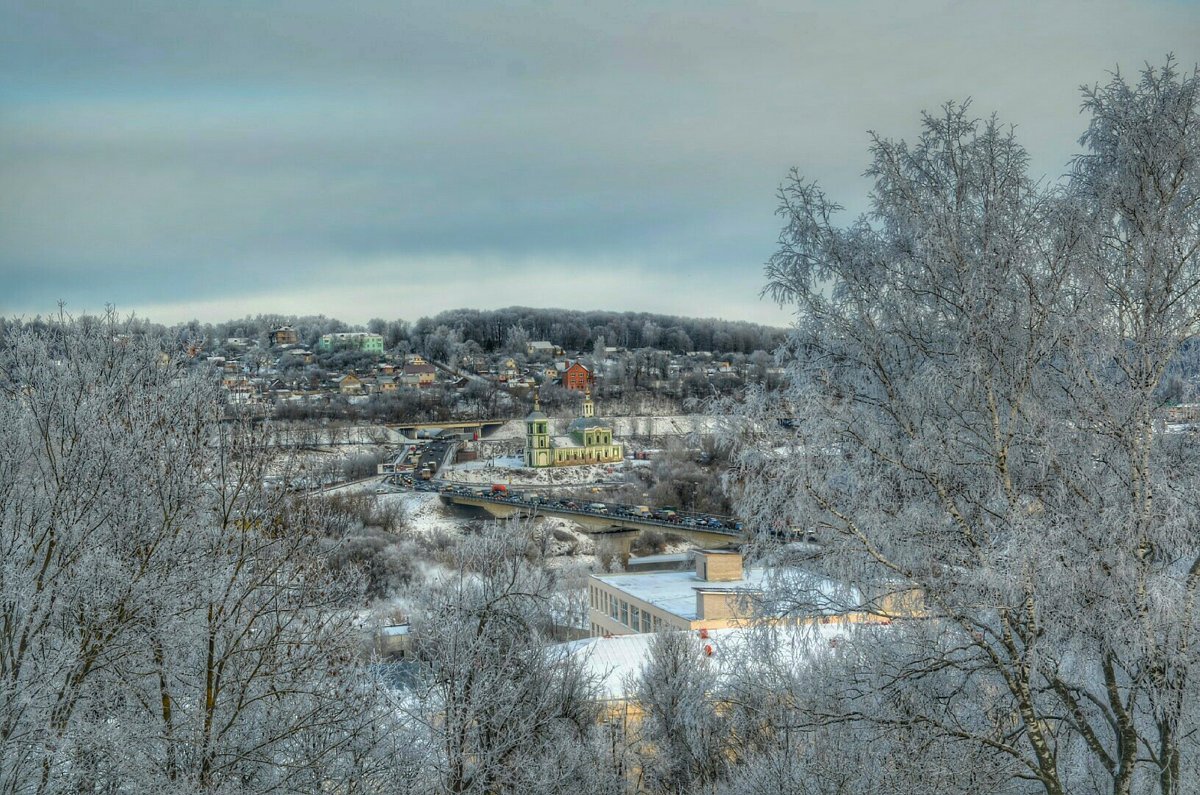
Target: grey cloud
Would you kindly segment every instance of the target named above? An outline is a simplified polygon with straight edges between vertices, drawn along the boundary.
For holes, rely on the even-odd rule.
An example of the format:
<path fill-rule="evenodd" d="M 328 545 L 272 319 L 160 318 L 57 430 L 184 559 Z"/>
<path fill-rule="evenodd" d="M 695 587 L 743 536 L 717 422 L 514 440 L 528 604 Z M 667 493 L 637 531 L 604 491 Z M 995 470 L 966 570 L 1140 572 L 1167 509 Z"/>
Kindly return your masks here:
<path fill-rule="evenodd" d="M 789 166 L 797 164 L 855 212 L 865 208 L 866 129 L 897 137 L 913 134 L 920 109 L 972 94 L 977 108 L 1015 122 L 1039 172 L 1061 171 L 1082 127 L 1077 88 L 1120 62 L 1129 70 L 1173 48 L 1186 64 L 1199 58 L 1200 15 L 1194 6 L 1159 3 L 657 3 L 117 3 L 17 3 L 0 12 L 0 271 L 11 286 L 0 311 L 41 310 L 71 291 L 120 303 L 165 304 L 184 289 L 201 301 L 242 288 L 268 301 L 282 271 L 311 285 L 311 311 L 321 311 L 322 290 L 360 277 L 382 258 L 415 269 L 423 259 L 491 263 L 519 279 L 527 259 L 558 262 L 564 279 L 598 258 L 659 272 L 705 275 L 716 307 L 734 290 L 741 314 L 754 298 L 777 231 L 774 191 Z M 444 279 L 479 277 L 449 268 Z M 363 305 L 364 316 L 386 312 Z"/>

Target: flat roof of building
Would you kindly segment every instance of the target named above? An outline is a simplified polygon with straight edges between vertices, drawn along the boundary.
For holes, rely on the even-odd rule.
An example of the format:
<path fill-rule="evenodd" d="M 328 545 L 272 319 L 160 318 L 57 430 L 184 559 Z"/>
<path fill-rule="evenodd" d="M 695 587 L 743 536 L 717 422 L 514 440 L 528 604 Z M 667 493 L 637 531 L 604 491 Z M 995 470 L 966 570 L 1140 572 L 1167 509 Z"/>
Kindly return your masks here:
<path fill-rule="evenodd" d="M 681 553 L 674 553 L 642 556 L 640 557 L 630 557 L 626 566 L 647 565 L 669 563 L 682 563 L 687 561 L 690 556 L 686 551 Z"/>
<path fill-rule="evenodd" d="M 654 607 L 689 621 L 699 620 L 696 602 L 696 592 L 744 592 L 748 594 L 764 591 L 768 584 L 768 571 L 760 566 L 745 570 L 742 579 L 726 581 L 709 581 L 699 578 L 693 569 L 677 571 L 653 571 L 603 575 L 591 575 L 596 579 Z M 798 586 L 811 590 L 810 596 L 819 604 L 819 613 L 831 615 L 851 611 L 862 601 L 857 591 L 825 578 L 796 570 L 788 570 L 784 575 L 787 579 L 788 587 L 794 589 Z"/>
<path fill-rule="evenodd" d="M 599 580 L 633 597 L 660 609 L 690 621 L 699 619 L 696 607 L 696 590 L 740 590 L 751 592 L 762 590 L 766 577 L 764 569 L 750 569 L 740 581 L 711 582 L 700 579 L 693 570 L 643 572 L 606 575 L 593 575 Z"/>
<path fill-rule="evenodd" d="M 879 630 L 873 626 L 834 623 L 794 626 L 711 629 L 703 639 L 694 631 L 687 631 L 693 643 L 696 665 L 711 664 L 719 677 L 727 676 L 742 667 L 748 659 L 761 657 L 765 652 L 774 656 L 774 663 L 793 670 L 805 668 L 815 657 L 826 654 L 840 645 L 839 641 L 853 642 L 858 633 Z M 579 660 L 586 671 L 598 684 L 601 698 L 607 700 L 623 700 L 631 698 L 642 670 L 647 661 L 655 635 L 647 633 L 582 639 L 552 646 L 559 654 Z"/>

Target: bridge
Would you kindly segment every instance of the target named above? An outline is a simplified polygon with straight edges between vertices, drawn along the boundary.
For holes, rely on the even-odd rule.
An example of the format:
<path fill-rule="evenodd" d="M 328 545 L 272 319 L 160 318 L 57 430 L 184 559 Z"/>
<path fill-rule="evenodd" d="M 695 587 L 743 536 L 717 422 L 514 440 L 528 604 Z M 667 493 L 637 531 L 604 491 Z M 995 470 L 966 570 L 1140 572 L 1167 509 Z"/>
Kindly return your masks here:
<path fill-rule="evenodd" d="M 422 431 L 436 430 L 463 431 L 470 431 L 477 432 L 480 438 L 493 431 L 510 421 L 506 419 L 485 419 L 481 420 L 472 420 L 433 422 L 386 423 L 387 428 L 399 431 L 410 437 Z"/>
<path fill-rule="evenodd" d="M 439 491 L 443 501 L 452 504 L 480 508 L 496 518 L 510 518 L 534 516 L 553 516 L 571 519 L 591 535 L 612 537 L 619 540 L 629 541 L 640 532 L 654 530 L 674 533 L 702 546 L 726 546 L 743 539 L 739 524 L 726 518 L 690 513 L 676 513 L 674 521 L 637 513 L 632 507 L 613 503 L 568 506 L 565 502 L 525 498 L 515 494 L 494 494 L 481 490 L 442 483 Z M 603 509 L 590 507 L 603 505 Z"/>

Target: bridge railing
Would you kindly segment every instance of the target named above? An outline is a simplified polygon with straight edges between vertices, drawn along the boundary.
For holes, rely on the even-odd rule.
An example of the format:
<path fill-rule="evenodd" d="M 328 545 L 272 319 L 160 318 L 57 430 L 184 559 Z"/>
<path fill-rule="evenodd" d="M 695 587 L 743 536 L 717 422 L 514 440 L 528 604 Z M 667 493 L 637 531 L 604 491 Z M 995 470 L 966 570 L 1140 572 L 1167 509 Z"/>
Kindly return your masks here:
<path fill-rule="evenodd" d="M 678 531 L 691 531 L 733 536 L 740 536 L 742 531 L 725 526 L 718 527 L 711 525 L 688 524 L 681 522 L 672 522 L 652 517 L 623 512 L 595 511 L 582 508 L 552 507 L 541 501 L 529 501 L 524 499 L 472 492 L 461 492 L 439 489 L 439 495 L 453 502 L 457 498 L 482 501 L 494 504 L 516 506 L 556 514 L 563 514 L 605 518 L 621 522 L 655 526 Z"/>

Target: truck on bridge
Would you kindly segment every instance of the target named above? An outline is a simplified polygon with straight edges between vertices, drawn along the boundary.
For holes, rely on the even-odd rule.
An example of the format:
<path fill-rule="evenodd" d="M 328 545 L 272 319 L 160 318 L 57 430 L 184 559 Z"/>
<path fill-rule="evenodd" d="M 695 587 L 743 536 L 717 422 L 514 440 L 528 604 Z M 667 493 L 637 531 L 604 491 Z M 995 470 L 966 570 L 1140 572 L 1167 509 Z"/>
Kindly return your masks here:
<path fill-rule="evenodd" d="M 742 523 L 734 518 L 693 512 L 680 512 L 673 508 L 652 510 L 649 506 L 599 502 L 581 503 L 568 499 L 545 498 L 541 495 L 514 490 L 503 484 L 493 484 L 490 488 L 459 485 L 441 481 L 434 484 L 445 501 L 488 502 L 545 513 L 586 516 L 633 522 L 642 525 L 652 525 L 675 530 L 698 531 L 739 537 L 743 528 Z"/>

